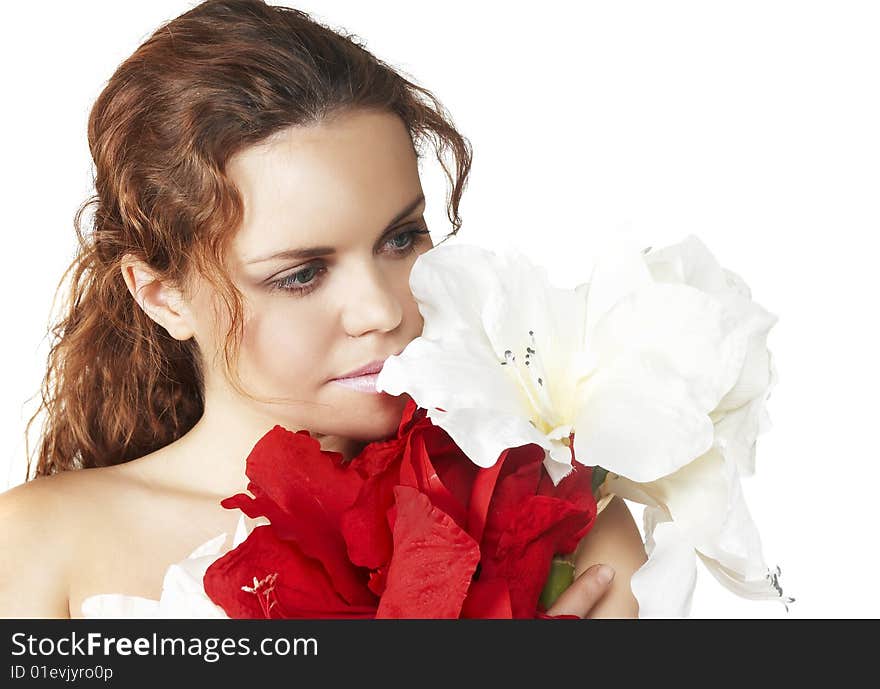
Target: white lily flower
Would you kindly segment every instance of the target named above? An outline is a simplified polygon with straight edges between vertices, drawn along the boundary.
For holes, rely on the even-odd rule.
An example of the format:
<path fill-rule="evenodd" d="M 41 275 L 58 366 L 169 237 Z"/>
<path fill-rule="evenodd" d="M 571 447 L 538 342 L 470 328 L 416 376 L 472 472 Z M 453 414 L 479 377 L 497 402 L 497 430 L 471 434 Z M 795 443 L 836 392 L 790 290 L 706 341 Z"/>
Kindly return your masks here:
<path fill-rule="evenodd" d="M 604 468 L 637 481 L 651 481 L 674 472 L 711 448 L 715 434 L 711 413 L 738 379 L 746 346 L 743 333 L 731 323 L 718 299 L 689 285 L 661 283 L 653 277 L 643 252 L 630 246 L 618 246 L 597 260 L 589 283 L 572 290 L 551 286 L 545 271 L 517 252 L 496 254 L 480 247 L 461 245 L 440 245 L 416 259 L 409 282 L 425 321 L 423 332 L 400 355 L 389 357 L 379 375 L 376 388 L 394 395 L 408 393 L 477 465 L 491 467 L 504 449 L 534 443 L 546 449 L 545 467 L 556 484 L 572 470 L 572 458 L 584 464 Z"/>
<path fill-rule="evenodd" d="M 224 531 L 196 548 L 183 561 L 173 564 L 166 570 L 160 599 L 114 593 L 105 593 L 89 596 L 82 602 L 81 610 L 85 618 L 168 618 L 178 619 L 201 618 L 229 618 L 224 610 L 210 599 L 204 591 L 203 578 L 209 566 L 227 552 L 233 549 L 246 539 L 252 528 L 247 525 L 244 513 L 239 518 L 230 549 L 222 548 L 228 536 Z"/>
<path fill-rule="evenodd" d="M 749 289 L 736 274 L 722 268 L 698 239 L 690 235 L 682 243 L 650 253 L 622 245 L 598 258 L 589 283 L 570 291 L 549 285 L 546 272 L 517 253 L 498 254 L 466 245 L 439 246 L 418 257 L 409 282 L 426 323 L 422 334 L 399 355 L 387 360 L 376 387 L 392 394 L 409 393 L 478 466 L 491 467 L 504 449 L 535 442 L 546 450 L 545 466 L 556 484 L 571 470 L 571 459 L 610 471 L 599 493 L 606 498 L 613 494 L 644 504 L 647 562 L 631 579 L 642 617 L 688 615 L 695 585 L 697 556 L 723 585 L 744 598 L 794 601 L 783 595 L 777 577 L 764 563 L 760 538 L 743 499 L 739 476 L 753 474 L 756 437 L 770 426 L 764 403 L 777 377 L 765 340 L 777 318 L 752 301 Z"/>
<path fill-rule="evenodd" d="M 747 345 L 742 367 L 736 383 L 726 394 L 711 414 L 715 427 L 715 442 L 724 449 L 725 457 L 736 463 L 741 476 L 749 476 L 755 473 L 755 453 L 757 436 L 772 428 L 765 404 L 779 378 L 770 352 L 767 347 L 767 337 L 778 318 L 753 301 L 750 289 L 738 275 L 722 267 L 701 241 L 692 234 L 680 243 L 648 254 L 646 260 L 653 277 L 660 282 L 690 285 L 716 298 L 722 303 L 728 318 L 744 334 Z"/>
<path fill-rule="evenodd" d="M 783 595 L 779 582 L 780 570 L 771 571 L 764 562 L 760 537 L 745 503 L 736 464 L 725 459 L 716 446 L 696 460 L 668 476 L 649 483 L 639 483 L 610 473 L 600 490 L 601 495 L 613 494 L 645 505 L 644 522 L 648 560 L 632 577 L 631 586 L 639 605 L 639 617 L 686 617 L 689 613 L 696 580 L 696 556 L 721 584 L 739 596 L 752 599 L 778 600 L 786 606 L 795 599 Z"/>
<path fill-rule="evenodd" d="M 687 284 L 714 296 L 723 305 L 728 322 L 733 323 L 746 347 L 737 381 L 710 415 L 716 427 L 713 449 L 674 473 L 653 482 L 641 483 L 622 476 L 609 475 L 599 493 L 605 495 L 614 494 L 645 505 L 644 522 L 648 560 L 632 578 L 632 588 L 640 606 L 640 617 L 682 617 L 688 615 L 696 579 L 695 554 L 718 581 L 733 592 L 745 598 L 778 600 L 786 606 L 795 599 L 784 595 L 779 583 L 780 569 L 770 570 L 765 564 L 759 535 L 746 506 L 739 476 L 753 474 L 756 438 L 770 426 L 765 403 L 776 380 L 772 357 L 766 345 L 767 334 L 778 319 L 751 300 L 750 290 L 737 275 L 721 267 L 698 238 L 691 236 L 678 244 L 647 255 L 647 262 L 655 280 L 673 284 Z M 674 579 L 676 586 L 666 585 Z"/>

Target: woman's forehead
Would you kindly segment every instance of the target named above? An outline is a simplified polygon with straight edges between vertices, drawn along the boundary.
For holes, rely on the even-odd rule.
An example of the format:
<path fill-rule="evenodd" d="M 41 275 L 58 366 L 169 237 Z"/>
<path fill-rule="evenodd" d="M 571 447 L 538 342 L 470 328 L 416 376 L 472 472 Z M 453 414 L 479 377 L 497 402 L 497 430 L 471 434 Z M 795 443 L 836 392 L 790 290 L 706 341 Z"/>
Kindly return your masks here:
<path fill-rule="evenodd" d="M 417 158 L 408 132 L 402 121 L 393 114 L 370 111 L 359 111 L 309 126 L 289 128 L 276 134 L 271 140 L 238 153 L 226 167 L 244 200 L 244 219 L 233 245 L 243 261 L 253 258 L 254 253 L 295 248 L 289 243 L 308 245 L 327 244 L 335 240 L 344 241 L 349 233 L 358 229 L 371 233 L 384 227 L 386 222 L 421 193 Z"/>

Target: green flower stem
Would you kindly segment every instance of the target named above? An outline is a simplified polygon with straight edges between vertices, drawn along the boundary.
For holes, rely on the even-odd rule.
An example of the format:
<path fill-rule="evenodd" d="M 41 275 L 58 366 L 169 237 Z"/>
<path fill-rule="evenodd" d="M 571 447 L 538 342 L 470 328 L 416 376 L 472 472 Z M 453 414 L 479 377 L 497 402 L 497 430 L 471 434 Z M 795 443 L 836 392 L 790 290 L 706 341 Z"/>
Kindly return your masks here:
<path fill-rule="evenodd" d="M 545 611 L 549 609 L 558 598 L 573 582 L 575 569 L 574 564 L 570 559 L 571 555 L 556 555 L 553 559 L 548 577 L 541 594 L 539 600 Z"/>

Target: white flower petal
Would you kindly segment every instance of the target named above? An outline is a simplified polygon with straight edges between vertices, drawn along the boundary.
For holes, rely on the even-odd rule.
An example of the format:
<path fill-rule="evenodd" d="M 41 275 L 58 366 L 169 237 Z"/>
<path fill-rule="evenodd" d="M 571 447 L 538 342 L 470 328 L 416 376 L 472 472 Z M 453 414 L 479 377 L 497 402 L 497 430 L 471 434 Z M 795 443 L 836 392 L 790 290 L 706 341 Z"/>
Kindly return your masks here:
<path fill-rule="evenodd" d="M 784 594 L 780 583 L 781 571 L 778 567 L 774 570 L 767 569 L 763 576 L 755 579 L 745 579 L 741 573 L 728 569 L 715 560 L 697 552 L 697 554 L 707 569 L 721 584 L 734 593 L 741 597 L 754 600 L 774 600 L 783 604 L 787 611 L 789 604 L 796 600 L 792 597 Z"/>
<path fill-rule="evenodd" d="M 755 400 L 734 411 L 718 413 L 715 425 L 716 442 L 723 450 L 725 456 L 736 465 L 742 476 L 752 476 L 755 472 L 755 458 L 758 435 L 767 430 L 770 424 L 765 405 L 763 400 Z"/>
<path fill-rule="evenodd" d="M 560 481 L 573 471 L 573 466 L 571 460 L 571 448 L 558 441 L 551 441 L 552 445 L 545 455 L 544 466 L 552 480 L 554 485 L 558 485 Z"/>
<path fill-rule="evenodd" d="M 724 460 L 717 448 L 712 448 L 692 462 L 670 475 L 653 482 L 645 487 L 666 510 L 684 537 L 696 548 L 708 543 L 713 543 L 718 537 L 729 513 L 730 487 L 726 473 Z"/>
<path fill-rule="evenodd" d="M 479 329 L 483 299 L 489 294 L 501 289 L 496 263 L 497 258 L 494 253 L 478 246 L 462 244 L 441 244 L 419 255 L 412 267 L 409 281 L 411 290 L 425 322 L 422 336 L 433 339 L 446 337 L 460 332 L 471 338 Z"/>
<path fill-rule="evenodd" d="M 424 337 L 418 337 L 409 343 L 402 353 L 388 358 L 378 376 L 376 389 L 394 395 L 407 393 L 422 407 L 428 409 L 438 407 L 448 410 L 467 408 L 480 408 L 493 409 L 502 414 L 522 416 L 524 423 L 528 421 L 529 404 L 520 388 L 505 374 L 486 343 L 481 341 L 437 342 Z"/>
<path fill-rule="evenodd" d="M 746 344 L 744 336 L 731 332 L 722 304 L 715 298 L 687 285 L 673 285 L 657 283 L 632 293 L 620 301 L 596 325 L 589 335 L 588 347 L 595 353 L 601 367 L 610 366 L 618 356 L 645 354 L 665 361 L 673 371 L 687 383 L 695 403 L 708 414 L 712 411 L 739 377 Z"/>
<path fill-rule="evenodd" d="M 732 274 L 729 278 L 714 256 L 700 239 L 693 235 L 689 235 L 679 243 L 649 252 L 644 258 L 654 279 L 662 282 L 686 284 L 708 293 L 718 295 L 732 288 L 742 295 L 742 288 L 748 289 L 736 275 Z M 750 294 L 743 295 L 748 298 Z"/>
<path fill-rule="evenodd" d="M 654 482 L 648 483 L 638 483 L 618 474 L 609 472 L 602 485 L 602 494 L 611 493 L 631 501 L 647 506 L 660 508 L 665 510 L 665 506 L 658 502 L 652 494 L 648 492 L 654 486 Z"/>
<path fill-rule="evenodd" d="M 468 458 L 480 467 L 491 467 L 496 463 L 503 450 L 534 443 L 548 449 L 551 442 L 521 416 L 503 415 L 489 408 L 463 408 L 446 412 L 435 409 L 428 409 L 427 415 L 433 423 L 443 428 Z"/>
<path fill-rule="evenodd" d="M 696 582 L 696 559 L 694 551 L 671 521 L 658 521 L 661 515 L 660 511 L 653 508 L 645 508 L 646 553 L 649 559 L 631 577 L 631 589 L 639 605 L 639 618 L 683 618 L 689 615 Z"/>
<path fill-rule="evenodd" d="M 715 560 L 744 581 L 764 578 L 768 570 L 764 560 L 762 544 L 759 533 L 746 504 L 738 472 L 734 464 L 728 460 L 723 462 L 720 471 L 723 475 L 727 488 L 725 503 L 724 518 L 717 531 L 704 540 L 695 542 L 698 552 Z M 695 484 L 690 491 L 698 489 Z"/>
<path fill-rule="evenodd" d="M 578 380 L 586 373 L 582 346 L 586 305 L 586 290 L 582 287 L 575 290 L 560 289 L 550 285 L 544 268 L 533 265 L 524 255 L 508 252 L 501 257 L 498 267 L 503 273 L 503 290 L 487 294 L 482 317 L 484 332 L 499 363 L 509 353 L 511 360 L 504 370 L 523 389 L 528 390 L 529 406 L 535 412 L 532 417 L 542 419 L 545 426 L 553 427 L 570 422 L 577 399 Z"/>
<path fill-rule="evenodd" d="M 634 291 L 651 284 L 652 279 L 642 253 L 631 239 L 616 237 L 606 243 L 599 251 L 592 270 L 587 297 L 584 336 L 588 339 L 597 323 L 622 299 Z M 589 346 L 586 340 L 581 346 Z"/>
<path fill-rule="evenodd" d="M 682 378 L 663 361 L 658 361 L 647 355 L 639 357 L 619 357 L 613 366 L 600 369 L 589 380 L 584 402 L 575 423 L 574 450 L 577 461 L 587 465 L 597 465 L 638 482 L 647 482 L 669 474 L 703 453 L 712 445 L 714 430 L 712 422 L 704 409 L 694 400 L 691 389 Z"/>
<path fill-rule="evenodd" d="M 711 415 L 716 424 L 716 441 L 744 476 L 753 475 L 756 437 L 770 428 L 770 424 L 765 403 L 775 382 L 775 373 L 771 354 L 766 345 L 768 332 L 779 319 L 751 300 L 751 291 L 746 283 L 735 273 L 722 267 L 699 239 L 691 235 L 680 243 L 649 254 L 646 261 L 654 278 L 662 282 L 690 285 L 717 298 L 724 307 L 726 327 L 735 333 L 742 349 L 741 356 L 730 361 L 740 361 L 736 379 Z"/>
<path fill-rule="evenodd" d="M 770 383 L 771 373 L 770 359 L 771 355 L 767 347 L 767 338 L 770 330 L 779 319 L 756 306 L 747 320 L 741 321 L 741 328 L 745 331 L 746 349 L 743 363 L 736 383 L 719 402 L 717 408 L 723 412 L 739 408 L 753 400 L 765 397 Z"/>
<path fill-rule="evenodd" d="M 678 536 L 697 552 L 715 577 L 733 592 L 751 598 L 769 598 L 782 595 L 776 580 L 771 577 L 763 558 L 760 536 L 747 508 L 735 464 L 724 458 L 718 447 L 713 449 L 673 474 L 649 483 L 636 483 L 620 477 L 609 477 L 604 488 L 625 498 L 651 506 L 646 509 L 646 523 L 649 514 L 662 515 L 676 526 Z"/>

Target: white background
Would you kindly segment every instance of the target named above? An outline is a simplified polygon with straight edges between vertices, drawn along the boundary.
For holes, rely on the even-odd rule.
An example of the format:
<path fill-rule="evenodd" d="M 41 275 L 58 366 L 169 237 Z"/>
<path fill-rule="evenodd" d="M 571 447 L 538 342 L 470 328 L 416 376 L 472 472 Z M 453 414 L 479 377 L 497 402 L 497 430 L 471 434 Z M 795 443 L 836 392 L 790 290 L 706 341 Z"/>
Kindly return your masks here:
<path fill-rule="evenodd" d="M 462 239 L 489 246 L 512 242 L 552 269 L 562 286 L 587 280 L 591 246 L 607 233 L 627 233 L 648 247 L 674 243 L 694 232 L 724 265 L 744 277 L 757 301 L 781 318 L 769 337 L 780 378 L 768 405 L 774 428 L 759 438 L 756 476 L 743 480 L 746 496 L 762 535 L 767 563 L 781 565 L 783 588 L 797 599 L 788 617 L 878 617 L 874 497 L 880 474 L 876 436 L 878 403 L 877 268 L 880 174 L 880 11 L 874 2 L 550 2 L 321 1 L 294 5 L 365 40 L 369 49 L 434 91 L 475 148 L 474 168 L 462 205 Z M 158 25 L 196 4 L 177 0 L 16 3 L 6 8 L 0 33 L 3 85 L 3 250 L 0 292 L 3 296 L 0 489 L 23 479 L 25 422 L 34 409 L 48 346 L 45 335 L 53 291 L 74 250 L 73 213 L 90 191 L 91 165 L 86 138 L 87 112 L 112 72 Z M 743 600 L 724 589 L 700 566 L 693 617 L 787 617 L 781 604 Z M 429 222 L 438 238 L 447 231 L 444 182 L 438 166 L 424 169 Z"/>

